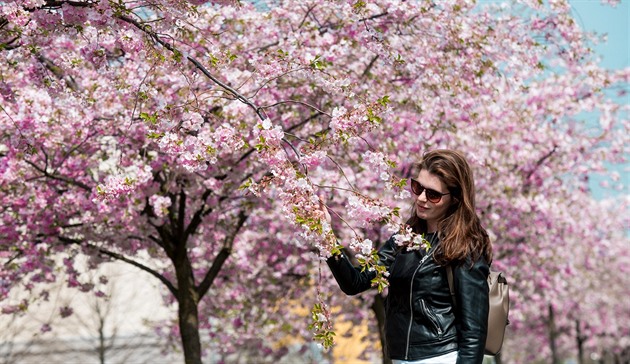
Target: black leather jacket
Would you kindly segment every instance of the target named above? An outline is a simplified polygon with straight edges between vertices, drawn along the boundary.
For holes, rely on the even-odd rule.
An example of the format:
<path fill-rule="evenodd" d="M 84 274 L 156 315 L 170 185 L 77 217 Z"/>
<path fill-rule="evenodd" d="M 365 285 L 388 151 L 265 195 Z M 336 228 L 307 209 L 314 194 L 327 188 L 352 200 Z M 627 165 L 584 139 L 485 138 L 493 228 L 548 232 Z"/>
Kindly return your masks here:
<path fill-rule="evenodd" d="M 471 265 L 470 261 L 458 266 L 453 267 L 454 282 L 457 304 L 457 313 L 454 310 L 445 267 L 439 266 L 429 254 L 415 250 L 409 251 L 396 245 L 392 236 L 379 251 L 379 263 L 387 267 L 389 274 L 389 286 L 386 301 L 386 315 L 385 330 L 387 353 L 391 359 L 407 360 L 411 361 L 443 355 L 458 350 L 457 363 L 473 364 L 482 363 L 486 338 L 488 311 L 488 291 L 487 278 L 490 268 L 483 258 Z M 327 262 L 342 291 L 349 295 L 354 295 L 369 289 L 376 273 L 366 271 L 362 272 L 353 266 L 346 255 L 329 258 Z"/>

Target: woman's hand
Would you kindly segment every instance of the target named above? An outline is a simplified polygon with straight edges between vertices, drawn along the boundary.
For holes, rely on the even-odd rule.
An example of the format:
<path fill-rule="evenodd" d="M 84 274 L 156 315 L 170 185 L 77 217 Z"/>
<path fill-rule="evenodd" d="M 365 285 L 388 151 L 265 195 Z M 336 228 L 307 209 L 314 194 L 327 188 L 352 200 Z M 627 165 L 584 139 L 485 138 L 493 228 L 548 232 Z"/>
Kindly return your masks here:
<path fill-rule="evenodd" d="M 331 220 L 331 215 L 329 214 L 328 209 L 324 203 L 322 198 L 318 196 L 319 197 L 319 201 L 320 209 L 322 212 L 324 216 L 325 221 L 329 224 L 331 224 L 332 218 Z"/>

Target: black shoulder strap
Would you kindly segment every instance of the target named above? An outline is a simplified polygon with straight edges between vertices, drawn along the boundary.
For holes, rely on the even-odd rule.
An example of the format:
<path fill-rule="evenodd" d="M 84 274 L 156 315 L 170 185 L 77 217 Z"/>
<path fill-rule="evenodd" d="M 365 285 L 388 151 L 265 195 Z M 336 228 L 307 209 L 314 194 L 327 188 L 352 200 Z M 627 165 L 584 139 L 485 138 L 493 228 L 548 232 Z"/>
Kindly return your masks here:
<path fill-rule="evenodd" d="M 449 288 L 454 308 L 458 307 L 457 306 L 457 303 L 455 295 L 454 283 L 453 276 L 453 270 L 451 265 L 448 265 L 446 268 L 448 284 L 449 284 Z"/>

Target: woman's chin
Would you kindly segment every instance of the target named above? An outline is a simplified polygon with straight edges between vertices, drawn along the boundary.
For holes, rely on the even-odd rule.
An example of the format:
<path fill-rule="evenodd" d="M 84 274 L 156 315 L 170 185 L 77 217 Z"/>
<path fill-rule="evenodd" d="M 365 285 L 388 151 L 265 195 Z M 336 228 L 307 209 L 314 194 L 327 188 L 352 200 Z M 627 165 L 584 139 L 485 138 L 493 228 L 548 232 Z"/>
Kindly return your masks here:
<path fill-rule="evenodd" d="M 427 217 L 427 213 L 425 209 L 419 210 L 421 209 L 416 209 L 416 216 L 421 219 L 426 219 Z"/>

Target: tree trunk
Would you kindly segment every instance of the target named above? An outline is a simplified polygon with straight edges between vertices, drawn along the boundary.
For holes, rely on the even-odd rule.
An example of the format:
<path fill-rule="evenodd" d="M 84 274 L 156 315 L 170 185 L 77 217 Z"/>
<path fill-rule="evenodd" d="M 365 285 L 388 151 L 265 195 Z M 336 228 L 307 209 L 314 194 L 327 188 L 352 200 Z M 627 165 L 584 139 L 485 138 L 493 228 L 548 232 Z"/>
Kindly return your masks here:
<path fill-rule="evenodd" d="M 585 339 L 581 333 L 580 320 L 576 320 L 576 336 L 578 352 L 578 364 L 584 364 L 584 353 L 583 344 Z"/>
<path fill-rule="evenodd" d="M 103 317 L 99 317 L 99 325 L 98 329 L 99 333 L 99 344 L 98 348 L 99 360 L 100 364 L 105 364 L 106 341 L 104 329 L 104 325 L 105 325 Z"/>
<path fill-rule="evenodd" d="M 549 304 L 548 307 L 549 318 L 548 321 L 550 346 L 552 357 L 552 364 L 560 364 L 558 357 L 557 349 L 555 340 L 557 335 L 556 331 L 554 313 L 553 308 L 551 304 Z"/>
<path fill-rule="evenodd" d="M 386 347 L 385 330 L 385 316 L 384 299 L 381 294 L 377 294 L 374 296 L 374 300 L 371 307 L 376 317 L 379 330 L 379 336 L 382 349 L 382 364 L 391 364 L 392 362 L 387 353 Z"/>
<path fill-rule="evenodd" d="M 201 364 L 201 350 L 199 330 L 198 305 L 199 299 L 199 295 L 195 286 L 191 263 L 185 253 L 176 260 L 175 266 L 178 285 L 178 310 L 179 326 L 183 350 L 186 364 Z"/>
<path fill-rule="evenodd" d="M 180 294 L 179 309 L 179 325 L 182 343 L 186 364 L 201 364 L 201 349 L 199 332 L 198 311 L 197 305 L 192 298 L 193 294 Z"/>

